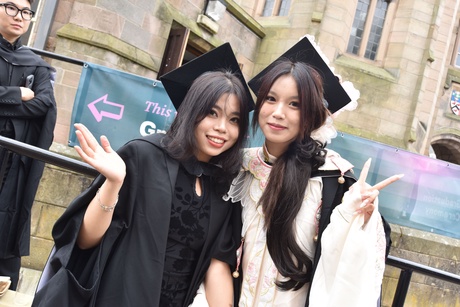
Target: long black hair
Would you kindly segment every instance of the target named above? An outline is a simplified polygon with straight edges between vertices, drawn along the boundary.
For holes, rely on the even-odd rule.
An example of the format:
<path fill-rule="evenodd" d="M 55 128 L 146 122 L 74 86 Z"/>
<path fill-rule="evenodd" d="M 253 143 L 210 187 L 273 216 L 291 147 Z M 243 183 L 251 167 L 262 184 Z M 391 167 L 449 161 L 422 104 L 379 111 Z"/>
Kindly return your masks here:
<path fill-rule="evenodd" d="M 194 157 L 197 152 L 196 141 L 194 131 L 197 126 L 210 112 L 221 96 L 227 94 L 232 94 L 236 96 L 239 103 L 240 116 L 238 125 L 239 127 L 239 132 L 237 141 L 231 148 L 217 156 L 211 158 L 209 162 L 220 166 L 222 170 L 216 179 L 219 184 L 214 185 L 218 188 L 218 192 L 221 196 L 227 192 L 232 180 L 239 171 L 242 163 L 242 155 L 241 150 L 246 142 L 249 122 L 249 102 L 251 98 L 247 96 L 244 86 L 236 75 L 228 71 L 210 71 L 199 76 L 192 84 L 184 99 L 174 120 L 170 128 L 167 132 L 164 144 L 169 155 L 180 161 L 185 161 Z"/>
<path fill-rule="evenodd" d="M 322 126 L 325 122 L 329 112 L 323 102 L 323 85 L 321 76 L 314 68 L 304 62 L 294 62 L 288 59 L 283 59 L 276 62 L 272 68 L 262 79 L 257 98 L 252 125 L 255 130 L 258 125 L 258 119 L 260 111 L 273 84 L 280 76 L 291 75 L 296 82 L 299 95 L 300 123 L 300 132 L 296 139 L 290 143 L 287 150 L 278 158 L 273 165 L 266 188 L 259 202 L 263 209 L 267 234 L 267 245 L 270 255 L 280 274 L 289 279 L 282 282 L 278 281 L 277 286 L 283 290 L 298 290 L 311 279 L 311 273 L 312 263 L 296 242 L 295 233 L 295 219 L 302 205 L 307 185 L 313 171 L 323 164 L 325 160 L 325 154 L 324 145 L 311 138 L 311 133 Z"/>

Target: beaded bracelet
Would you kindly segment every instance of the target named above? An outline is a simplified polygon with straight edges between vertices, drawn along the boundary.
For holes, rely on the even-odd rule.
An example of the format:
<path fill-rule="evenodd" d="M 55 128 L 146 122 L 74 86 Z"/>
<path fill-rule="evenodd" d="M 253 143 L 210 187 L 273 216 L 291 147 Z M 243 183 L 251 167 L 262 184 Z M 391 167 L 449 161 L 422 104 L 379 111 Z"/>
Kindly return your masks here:
<path fill-rule="evenodd" d="M 107 206 L 102 204 L 100 200 L 100 189 L 98 189 L 97 194 L 97 200 L 99 205 L 104 211 L 108 212 L 112 212 L 114 209 L 118 201 L 118 194 L 116 200 L 112 206 Z"/>

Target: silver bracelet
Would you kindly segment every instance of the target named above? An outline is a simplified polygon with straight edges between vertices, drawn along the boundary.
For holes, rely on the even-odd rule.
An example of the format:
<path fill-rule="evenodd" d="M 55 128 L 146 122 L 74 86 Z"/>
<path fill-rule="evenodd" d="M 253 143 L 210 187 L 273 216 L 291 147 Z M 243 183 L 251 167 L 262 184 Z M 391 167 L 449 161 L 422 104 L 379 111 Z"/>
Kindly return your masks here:
<path fill-rule="evenodd" d="M 107 206 L 101 203 L 100 198 L 100 189 L 98 189 L 97 194 L 97 200 L 100 207 L 106 212 L 112 212 L 114 209 L 118 201 L 118 194 L 116 200 L 112 206 Z"/>

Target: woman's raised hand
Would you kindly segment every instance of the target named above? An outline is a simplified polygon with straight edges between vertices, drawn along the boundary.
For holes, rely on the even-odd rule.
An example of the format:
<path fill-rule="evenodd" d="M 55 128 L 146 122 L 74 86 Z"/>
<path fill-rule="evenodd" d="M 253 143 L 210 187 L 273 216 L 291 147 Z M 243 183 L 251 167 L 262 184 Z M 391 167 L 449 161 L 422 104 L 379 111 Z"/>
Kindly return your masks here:
<path fill-rule="evenodd" d="M 101 136 L 101 146 L 91 132 L 82 124 L 75 124 L 76 131 L 76 135 L 81 146 L 75 146 L 75 149 L 80 156 L 84 161 L 92 166 L 106 178 L 106 180 L 115 183 L 122 183 L 126 174 L 126 165 L 119 155 L 112 149 L 106 136 Z"/>
<path fill-rule="evenodd" d="M 355 214 L 365 213 L 365 221 L 367 222 L 372 214 L 375 208 L 374 201 L 378 195 L 380 190 L 392 183 L 400 179 L 405 175 L 402 174 L 394 175 L 372 186 L 366 183 L 366 179 L 370 168 L 371 160 L 372 159 L 368 159 L 364 165 L 359 178 L 357 182 L 350 188 L 354 188 L 356 184 L 359 189 L 361 194 L 361 198 L 362 202 L 359 208 L 355 212 Z"/>

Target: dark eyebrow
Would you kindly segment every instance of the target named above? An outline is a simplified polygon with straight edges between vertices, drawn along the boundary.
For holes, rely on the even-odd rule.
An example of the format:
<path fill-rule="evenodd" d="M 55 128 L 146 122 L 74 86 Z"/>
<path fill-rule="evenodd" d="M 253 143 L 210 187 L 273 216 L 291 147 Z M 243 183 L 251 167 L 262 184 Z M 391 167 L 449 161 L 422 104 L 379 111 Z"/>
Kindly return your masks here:
<path fill-rule="evenodd" d="M 211 108 L 215 108 L 222 112 L 223 112 L 223 109 L 219 106 L 216 104 Z M 240 114 L 240 111 L 235 111 L 231 113 L 231 114 L 235 115 L 240 116 L 241 112 Z"/>
<path fill-rule="evenodd" d="M 31 11 L 32 11 L 32 9 L 26 6 L 22 7 L 22 8 L 15 4 L 15 3 L 10 2 L 6 2 L 2 4 L 6 5 L 10 5 L 14 6 L 19 9 L 23 10 L 25 9 Z"/>
<path fill-rule="evenodd" d="M 279 94 L 278 93 L 272 90 L 270 90 L 267 95 L 267 96 L 271 95 L 269 96 L 277 96 L 278 98 Z M 288 100 L 295 100 L 300 101 L 300 99 L 298 95 L 293 95 L 295 96 L 288 97 Z"/>

